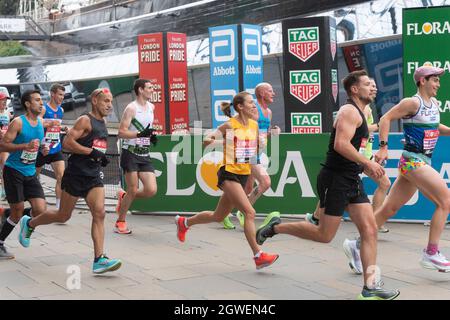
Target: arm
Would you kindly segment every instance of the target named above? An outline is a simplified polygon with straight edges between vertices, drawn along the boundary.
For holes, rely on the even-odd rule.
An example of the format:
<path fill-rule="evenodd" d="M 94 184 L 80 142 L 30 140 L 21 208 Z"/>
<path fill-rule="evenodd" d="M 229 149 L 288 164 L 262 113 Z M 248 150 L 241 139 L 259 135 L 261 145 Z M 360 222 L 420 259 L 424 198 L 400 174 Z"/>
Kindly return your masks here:
<path fill-rule="evenodd" d="M 202 145 L 207 146 L 213 144 L 213 146 L 222 146 L 224 141 L 223 140 L 224 135 L 225 137 L 226 131 L 227 129 L 231 129 L 231 127 L 228 122 L 226 122 L 221 125 L 214 131 L 208 134 L 205 138 Z M 221 138 L 223 139 L 218 139 Z"/>
<path fill-rule="evenodd" d="M 439 124 L 439 127 L 438 127 L 440 135 L 445 136 L 450 136 L 450 127 L 446 126 L 442 124 Z"/>
<path fill-rule="evenodd" d="M 85 147 L 79 144 L 76 140 L 86 135 L 91 129 L 90 122 L 88 116 L 82 116 L 77 120 L 72 128 L 68 132 L 63 142 L 63 148 L 67 150 L 72 153 L 85 155 L 89 155 L 94 150 L 91 148 Z"/>
<path fill-rule="evenodd" d="M 125 109 L 124 113 L 120 122 L 118 136 L 119 138 L 128 139 L 132 139 L 137 138 L 137 136 L 138 132 L 132 131 L 129 130 L 130 125 L 133 118 L 135 116 L 136 110 L 132 105 L 128 105 Z"/>
<path fill-rule="evenodd" d="M 397 120 L 409 116 L 414 115 L 417 111 L 419 107 L 419 100 L 414 98 L 405 98 L 398 104 L 389 110 L 386 114 L 381 117 L 379 124 L 379 140 L 387 142 L 390 128 L 390 122 L 393 120 Z M 387 159 L 388 159 L 388 147 L 383 145 L 375 155 L 375 161 L 381 163 Z"/>
<path fill-rule="evenodd" d="M 25 150 L 29 151 L 33 151 L 39 144 L 39 140 L 36 147 L 36 139 L 28 143 L 20 144 L 14 144 L 13 142 L 22 129 L 22 122 L 21 118 L 15 118 L 10 124 L 7 131 L 0 142 L 0 152 L 12 152 Z"/>

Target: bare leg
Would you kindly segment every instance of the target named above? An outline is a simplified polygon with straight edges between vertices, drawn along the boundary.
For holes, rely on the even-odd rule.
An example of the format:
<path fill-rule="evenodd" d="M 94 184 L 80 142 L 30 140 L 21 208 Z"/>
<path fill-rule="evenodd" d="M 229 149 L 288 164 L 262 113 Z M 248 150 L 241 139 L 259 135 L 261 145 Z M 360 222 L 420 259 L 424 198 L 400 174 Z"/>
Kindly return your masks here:
<path fill-rule="evenodd" d="M 90 209 L 93 218 L 92 223 L 91 232 L 94 248 L 95 259 L 104 253 L 104 235 L 105 233 L 104 228 L 105 210 L 104 205 L 105 195 L 103 187 L 97 187 L 90 190 L 85 200 Z"/>

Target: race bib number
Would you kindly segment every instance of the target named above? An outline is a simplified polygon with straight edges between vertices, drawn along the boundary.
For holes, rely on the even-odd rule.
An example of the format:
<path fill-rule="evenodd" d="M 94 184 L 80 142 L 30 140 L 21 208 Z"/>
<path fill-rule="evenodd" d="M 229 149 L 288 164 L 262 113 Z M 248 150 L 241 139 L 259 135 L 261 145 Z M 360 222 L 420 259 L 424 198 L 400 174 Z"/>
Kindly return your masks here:
<path fill-rule="evenodd" d="M 46 141 L 49 142 L 59 142 L 60 138 L 61 129 L 58 125 L 57 127 L 48 127 L 46 131 L 45 138 Z"/>
<path fill-rule="evenodd" d="M 22 151 L 21 157 L 20 158 L 22 163 L 29 164 L 34 163 L 36 160 L 38 152 L 37 148 L 36 151 Z"/>
<path fill-rule="evenodd" d="M 144 137 L 140 138 L 136 138 L 136 145 L 141 146 L 149 146 L 150 144 L 150 138 L 148 137 Z"/>
<path fill-rule="evenodd" d="M 242 140 L 236 137 L 235 140 L 235 153 L 236 163 L 249 163 L 252 158 L 256 157 L 257 153 L 257 140 L 250 140 L 248 139 Z"/>
<path fill-rule="evenodd" d="M 359 153 L 364 154 L 365 152 L 368 141 L 368 139 L 366 138 L 362 138 L 359 150 Z"/>
<path fill-rule="evenodd" d="M 426 155 L 431 155 L 433 152 L 439 137 L 439 131 L 438 129 L 434 129 L 432 130 L 425 130 L 424 133 L 423 148 L 425 156 Z"/>
<path fill-rule="evenodd" d="M 105 139 L 94 139 L 93 144 L 93 148 L 98 150 L 102 152 L 102 153 L 106 153 L 107 149 L 107 140 Z"/>

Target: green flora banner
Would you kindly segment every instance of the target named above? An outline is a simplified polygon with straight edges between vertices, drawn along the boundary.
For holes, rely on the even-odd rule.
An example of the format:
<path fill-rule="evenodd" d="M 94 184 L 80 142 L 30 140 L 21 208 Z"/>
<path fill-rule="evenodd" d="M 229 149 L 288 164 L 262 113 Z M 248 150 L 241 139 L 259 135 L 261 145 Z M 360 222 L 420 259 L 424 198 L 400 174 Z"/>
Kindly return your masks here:
<path fill-rule="evenodd" d="M 133 203 L 131 210 L 150 212 L 195 212 L 215 209 L 219 198 L 222 193 L 217 187 L 217 172 L 223 159 L 221 150 L 202 147 L 203 136 L 199 135 L 191 136 L 174 136 L 160 136 L 157 147 L 153 149 L 151 154 L 156 171 L 158 188 L 157 195 L 151 199 L 137 200 Z M 314 210 L 318 200 L 316 192 L 316 178 L 326 153 L 329 138 L 329 134 L 299 135 L 282 134 L 268 143 L 267 152 L 262 155 L 262 163 L 267 163 L 271 158 L 268 168 L 272 181 L 271 188 L 257 202 L 255 208 L 258 213 L 268 213 L 275 210 L 285 214 L 303 214 Z M 321 119 L 315 114 L 301 114 L 298 119 L 300 125 L 307 127 L 314 126 L 318 127 Z"/>
<path fill-rule="evenodd" d="M 441 7 L 403 9 L 403 78 L 404 98 L 415 94 L 417 89 L 413 79 L 413 75 L 416 68 L 423 65 L 431 65 L 445 69 L 445 73 L 441 78 L 441 86 L 437 98 L 440 104 L 441 118 L 441 122 L 450 126 L 450 90 L 447 89 L 450 85 L 450 6 L 445 6 Z"/>

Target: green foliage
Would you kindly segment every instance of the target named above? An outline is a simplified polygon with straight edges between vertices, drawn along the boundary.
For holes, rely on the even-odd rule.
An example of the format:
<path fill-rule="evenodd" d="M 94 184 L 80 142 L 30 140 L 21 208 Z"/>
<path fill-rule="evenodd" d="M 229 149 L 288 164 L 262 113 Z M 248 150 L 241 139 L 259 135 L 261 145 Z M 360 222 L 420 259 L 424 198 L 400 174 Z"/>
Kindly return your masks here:
<path fill-rule="evenodd" d="M 0 41 L 0 57 L 16 56 L 23 55 L 28 55 L 30 54 L 19 42 L 15 41 Z"/>
<path fill-rule="evenodd" d="M 19 0 L 0 0 L 0 15 L 17 15 L 17 13 L 19 6 Z"/>

